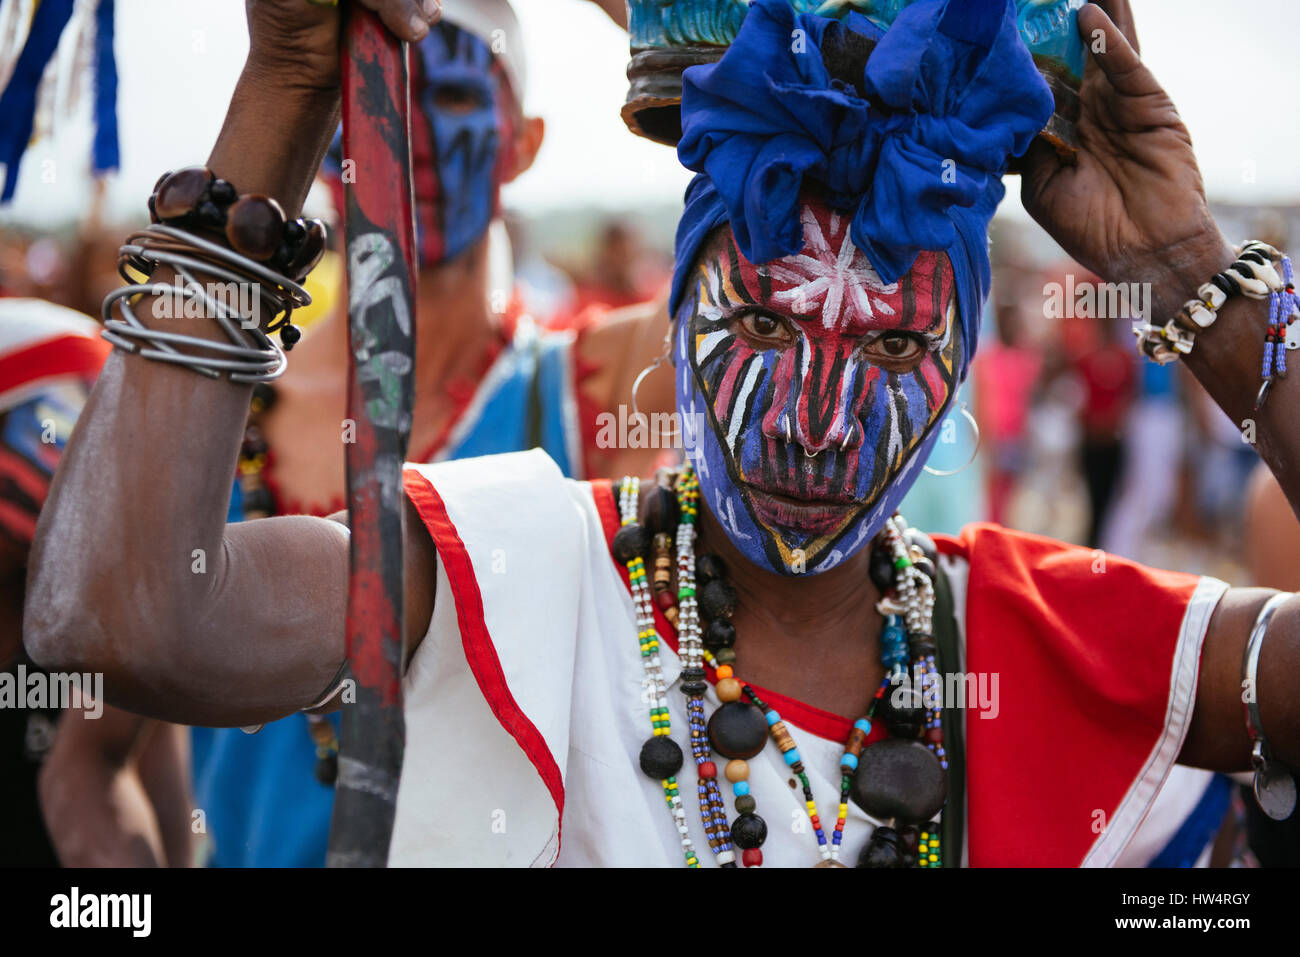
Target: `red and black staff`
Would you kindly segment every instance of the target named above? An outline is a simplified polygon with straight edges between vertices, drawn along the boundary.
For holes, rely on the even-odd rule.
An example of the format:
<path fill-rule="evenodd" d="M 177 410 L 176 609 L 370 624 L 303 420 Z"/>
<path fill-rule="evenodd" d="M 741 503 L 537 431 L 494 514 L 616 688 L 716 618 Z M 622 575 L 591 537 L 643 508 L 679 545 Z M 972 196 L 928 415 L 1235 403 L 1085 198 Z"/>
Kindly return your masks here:
<path fill-rule="evenodd" d="M 401 470 L 406 457 L 413 403 L 415 254 L 409 115 L 409 65 L 407 45 L 391 35 L 373 12 L 355 3 L 346 5 L 343 46 L 343 142 L 351 362 L 349 373 L 349 420 L 344 426 L 351 541 L 346 637 L 348 664 L 356 685 L 356 702 L 344 704 L 339 767 L 328 857 L 328 866 L 386 867 L 404 750 L 401 679 L 404 656 L 403 496 Z"/>

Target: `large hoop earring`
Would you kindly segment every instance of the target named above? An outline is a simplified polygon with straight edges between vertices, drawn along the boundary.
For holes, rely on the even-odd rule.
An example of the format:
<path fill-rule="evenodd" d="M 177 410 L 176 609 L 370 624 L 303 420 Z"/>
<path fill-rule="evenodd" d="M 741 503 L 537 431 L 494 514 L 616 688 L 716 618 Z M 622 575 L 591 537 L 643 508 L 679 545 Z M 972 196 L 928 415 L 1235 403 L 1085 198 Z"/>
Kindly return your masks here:
<path fill-rule="evenodd" d="M 943 477 L 953 476 L 963 471 L 973 463 L 979 451 L 981 436 L 978 423 L 965 402 L 961 402 L 960 411 L 969 424 L 974 433 L 974 448 L 967 462 L 957 469 L 949 470 L 940 470 L 931 468 L 927 465 L 923 466 L 924 471 L 932 475 Z"/>
<path fill-rule="evenodd" d="M 632 409 L 634 418 L 639 418 L 643 415 L 638 408 L 637 393 L 644 380 L 667 360 L 671 346 L 672 328 L 671 324 L 665 336 L 663 352 L 651 364 L 640 371 L 634 381 L 632 392 Z M 681 429 L 679 424 L 671 433 L 662 433 L 660 437 L 664 439 L 675 439 L 681 435 Z M 651 419 L 646 416 L 647 427 Z"/>

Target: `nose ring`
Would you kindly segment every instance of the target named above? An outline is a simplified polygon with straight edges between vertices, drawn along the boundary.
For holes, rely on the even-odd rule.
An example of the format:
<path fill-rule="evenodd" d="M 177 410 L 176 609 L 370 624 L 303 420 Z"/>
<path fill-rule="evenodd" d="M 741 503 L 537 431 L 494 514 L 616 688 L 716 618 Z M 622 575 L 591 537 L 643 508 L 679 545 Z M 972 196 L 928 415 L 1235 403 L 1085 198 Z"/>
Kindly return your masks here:
<path fill-rule="evenodd" d="M 849 428 L 841 444 L 840 449 L 841 453 L 847 451 L 847 448 L 855 433 L 856 423 L 850 423 Z"/>
<path fill-rule="evenodd" d="M 785 422 L 785 435 L 787 444 L 793 444 L 793 439 L 789 415 L 787 413 L 784 420 Z"/>

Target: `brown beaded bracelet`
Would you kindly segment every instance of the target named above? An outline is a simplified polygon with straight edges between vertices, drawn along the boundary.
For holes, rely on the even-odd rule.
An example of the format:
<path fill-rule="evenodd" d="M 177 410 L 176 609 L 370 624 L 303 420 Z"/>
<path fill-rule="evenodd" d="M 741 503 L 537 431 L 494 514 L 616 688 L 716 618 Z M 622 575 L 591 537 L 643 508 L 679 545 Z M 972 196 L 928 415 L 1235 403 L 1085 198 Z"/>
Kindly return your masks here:
<path fill-rule="evenodd" d="M 320 260 L 325 250 L 326 230 L 321 220 L 288 219 L 279 203 L 261 194 L 240 195 L 231 183 L 217 177 L 205 167 L 190 167 L 164 174 L 157 182 L 148 204 L 152 221 L 188 229 L 202 229 L 220 233 L 234 251 L 255 261 L 268 265 L 295 280 L 301 280 Z"/>

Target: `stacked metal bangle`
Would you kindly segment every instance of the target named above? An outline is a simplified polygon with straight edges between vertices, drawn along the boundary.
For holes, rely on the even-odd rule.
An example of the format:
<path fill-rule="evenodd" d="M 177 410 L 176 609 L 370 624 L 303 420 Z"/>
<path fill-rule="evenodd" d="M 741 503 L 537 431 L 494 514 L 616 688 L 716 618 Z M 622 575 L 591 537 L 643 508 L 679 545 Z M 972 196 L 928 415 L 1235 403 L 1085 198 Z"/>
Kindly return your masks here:
<path fill-rule="evenodd" d="M 1146 323 L 1134 324 L 1139 352 L 1159 364 L 1167 364 L 1191 352 L 1196 334 L 1214 323 L 1222 306 L 1232 295 L 1239 294 L 1252 299 L 1262 300 L 1283 290 L 1284 282 L 1274 265 L 1286 258 L 1269 244 L 1250 240 L 1236 249 L 1236 262 L 1197 289 L 1197 299 L 1188 300 L 1175 316 L 1162 326 Z"/>
<path fill-rule="evenodd" d="M 119 272 L 130 285 L 112 291 L 105 298 L 101 311 L 105 339 L 115 346 L 146 358 L 183 365 L 212 379 L 227 374 L 232 382 L 257 382 L 277 379 L 287 365 L 283 351 L 262 329 L 261 310 L 267 308 L 273 320 L 267 328 L 276 328 L 275 318 L 288 316 L 293 308 L 310 304 L 311 298 L 301 285 L 234 251 L 175 227 L 157 224 L 131 235 L 119 251 Z M 171 267 L 183 282 L 184 295 L 195 297 L 202 305 L 202 314 L 213 317 L 229 340 L 228 344 L 182 333 L 146 327 L 133 313 L 133 302 L 145 294 L 178 291 L 164 284 L 147 283 L 159 264 Z M 214 296 L 196 274 L 226 283 L 233 289 L 248 289 L 256 298 L 249 313 L 243 316 L 233 305 Z M 137 280 L 128 270 L 143 274 L 146 280 Z M 248 297 L 236 296 L 236 304 Z"/>

